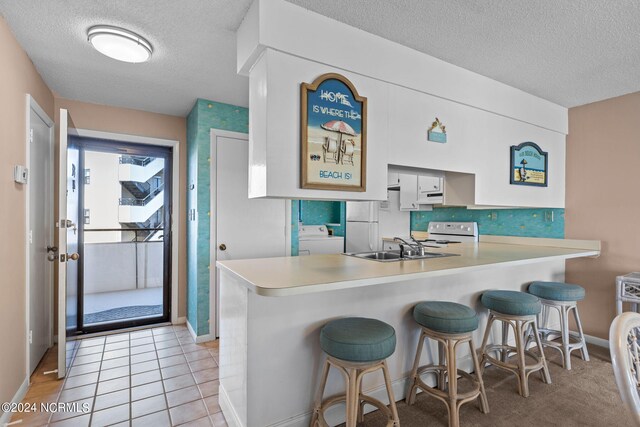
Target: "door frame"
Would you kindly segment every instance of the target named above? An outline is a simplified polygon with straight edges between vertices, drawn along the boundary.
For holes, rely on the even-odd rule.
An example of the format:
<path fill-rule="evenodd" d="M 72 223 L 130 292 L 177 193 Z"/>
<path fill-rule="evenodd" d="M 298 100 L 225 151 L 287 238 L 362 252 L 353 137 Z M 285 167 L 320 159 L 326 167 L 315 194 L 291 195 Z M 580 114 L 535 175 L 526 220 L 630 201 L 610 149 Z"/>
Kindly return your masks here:
<path fill-rule="evenodd" d="M 170 320 L 172 324 L 177 324 L 182 323 L 184 319 L 178 317 L 179 291 L 179 255 L 180 229 L 180 196 L 179 192 L 180 186 L 180 174 L 179 161 L 180 141 L 143 136 L 91 130 L 79 128 L 69 128 L 69 134 L 81 137 L 103 139 L 146 145 L 154 145 L 172 148 L 172 165 L 171 178 L 172 182 L 171 233 L 171 315 Z"/>
<path fill-rule="evenodd" d="M 53 198 L 54 194 L 55 167 L 54 154 L 55 123 L 40 106 L 31 95 L 27 93 L 25 110 L 26 116 L 25 139 L 26 145 L 25 157 L 26 167 L 30 169 L 31 161 L 31 137 L 30 133 L 31 127 L 31 111 L 35 112 L 49 128 L 49 146 L 50 182 L 49 187 L 50 197 L 46 209 L 50 219 L 49 239 L 50 244 L 54 244 L 54 236 L 55 222 Z M 30 385 L 30 359 L 31 353 L 29 335 L 31 329 L 30 314 L 30 275 L 31 266 L 30 257 L 30 198 L 32 190 L 29 177 L 25 186 L 25 249 L 26 311 L 26 362 L 26 377 Z M 52 347 L 54 339 L 53 321 L 54 311 L 53 297 L 54 275 L 54 263 L 47 263 L 45 290 L 45 305 L 48 309 L 47 323 L 48 337 L 48 346 Z"/>
<path fill-rule="evenodd" d="M 217 310 L 217 304 L 219 300 L 219 289 L 217 285 L 218 273 L 217 264 L 217 250 L 216 246 L 217 238 L 217 216 L 215 213 L 217 209 L 217 137 L 236 139 L 246 141 L 249 145 L 249 134 L 231 131 L 214 128 L 210 128 L 210 213 L 209 217 L 210 239 L 209 299 L 209 335 L 195 336 L 196 342 L 201 342 L 215 339 L 219 337 L 219 310 Z M 285 238 L 287 242 L 285 256 L 291 256 L 291 201 L 287 200 L 285 204 L 285 217 L 286 227 Z"/>

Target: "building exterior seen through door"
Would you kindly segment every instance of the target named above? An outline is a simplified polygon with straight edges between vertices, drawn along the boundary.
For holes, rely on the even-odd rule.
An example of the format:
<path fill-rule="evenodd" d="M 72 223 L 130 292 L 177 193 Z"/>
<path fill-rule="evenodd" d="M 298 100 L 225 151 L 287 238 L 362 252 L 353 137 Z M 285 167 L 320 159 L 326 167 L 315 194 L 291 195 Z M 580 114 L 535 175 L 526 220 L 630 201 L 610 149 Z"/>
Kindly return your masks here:
<path fill-rule="evenodd" d="M 77 228 L 79 261 L 78 265 L 77 298 L 68 299 L 68 304 L 75 302 L 76 307 L 67 307 L 67 325 L 80 334 L 164 322 L 170 320 L 171 234 L 171 149 L 167 148 L 74 136 L 69 136 L 69 159 L 77 159 L 76 170 L 71 171 L 71 191 L 78 194 L 67 194 L 69 205 L 75 201 L 78 214 Z"/>

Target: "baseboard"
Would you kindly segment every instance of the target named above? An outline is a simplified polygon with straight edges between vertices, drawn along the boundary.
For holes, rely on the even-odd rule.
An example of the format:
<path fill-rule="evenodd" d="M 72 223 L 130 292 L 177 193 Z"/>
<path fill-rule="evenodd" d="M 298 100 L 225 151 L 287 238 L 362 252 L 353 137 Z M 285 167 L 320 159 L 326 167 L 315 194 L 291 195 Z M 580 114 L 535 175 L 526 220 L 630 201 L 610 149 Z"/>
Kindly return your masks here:
<path fill-rule="evenodd" d="M 585 334 L 585 338 L 587 342 L 588 343 L 597 346 L 609 349 L 609 341 L 605 339 Z"/>
<path fill-rule="evenodd" d="M 187 328 L 195 342 L 196 343 L 201 343 L 210 341 L 214 341 L 216 338 L 214 334 L 210 334 L 202 335 L 198 336 L 188 321 L 186 321 Z"/>
<path fill-rule="evenodd" d="M 174 325 L 176 325 L 185 324 L 187 320 L 186 317 L 178 317 L 175 322 Z"/>
<path fill-rule="evenodd" d="M 27 392 L 29 387 L 29 377 L 27 376 L 24 381 L 21 385 L 11 401 L 11 403 L 20 403 L 23 399 Z M 4 427 L 9 424 L 11 419 L 12 413 L 3 411 L 0 417 L 0 426 Z"/>
<path fill-rule="evenodd" d="M 240 419 L 229 399 L 228 394 L 221 383 L 219 386 L 219 404 L 223 413 L 225 419 L 229 427 L 244 427 L 242 424 Z M 309 424 L 307 421 L 307 426 Z M 310 416 L 309 419 L 310 422 Z"/>

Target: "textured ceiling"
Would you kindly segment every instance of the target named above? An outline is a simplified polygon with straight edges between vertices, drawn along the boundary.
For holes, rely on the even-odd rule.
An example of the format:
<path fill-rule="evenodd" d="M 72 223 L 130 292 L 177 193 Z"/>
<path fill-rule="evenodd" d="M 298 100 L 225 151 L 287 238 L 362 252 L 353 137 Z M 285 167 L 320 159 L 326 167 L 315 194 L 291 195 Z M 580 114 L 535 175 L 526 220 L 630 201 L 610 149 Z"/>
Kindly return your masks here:
<path fill-rule="evenodd" d="M 431 0 L 286 0 L 292 3 L 494 79 L 567 107 L 580 105 L 640 90 L 640 1 L 632 0 Z"/>
<path fill-rule="evenodd" d="M 51 89 L 63 97 L 83 101 L 183 116 L 188 113 L 198 97 L 244 106 L 248 106 L 248 78 L 236 75 L 235 32 L 253 0 L 0 0 L 0 13 L 4 16 L 19 42 L 24 48 Z M 150 62 L 140 64 L 128 64 L 105 57 L 93 49 L 87 41 L 86 32 L 89 27 L 98 24 L 121 26 L 139 33 L 149 40 L 155 49 Z"/>
<path fill-rule="evenodd" d="M 66 98 L 184 116 L 198 97 L 244 106 L 248 106 L 248 80 L 235 72 L 235 31 L 253 0 L 0 0 L 0 11 L 52 90 Z M 423 52 L 568 107 L 583 104 L 640 90 L 640 0 L 536 0 L 286 0 L 324 15 Z M 90 47 L 86 40 L 86 28 L 97 24 L 119 25 L 140 33 L 153 44 L 155 51 L 150 62 L 142 64 L 126 64 L 104 57 Z"/>

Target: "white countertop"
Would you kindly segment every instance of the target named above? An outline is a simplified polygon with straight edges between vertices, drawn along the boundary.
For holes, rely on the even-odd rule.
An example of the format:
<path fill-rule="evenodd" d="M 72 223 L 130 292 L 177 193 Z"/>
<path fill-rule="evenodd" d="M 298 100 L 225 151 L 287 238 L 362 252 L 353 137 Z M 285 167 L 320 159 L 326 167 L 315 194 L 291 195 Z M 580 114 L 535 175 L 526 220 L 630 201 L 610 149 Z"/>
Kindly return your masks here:
<path fill-rule="evenodd" d="M 395 262 L 381 262 L 337 254 L 329 255 L 316 255 L 300 257 L 286 257 L 223 261 L 218 261 L 217 266 L 223 270 L 239 276 L 251 291 L 264 296 L 284 296 L 351 288 L 414 279 L 438 276 L 489 268 L 495 268 L 501 265 L 514 265 L 553 260 L 595 256 L 599 256 L 599 241 L 574 241 L 555 239 L 501 238 L 492 235 L 491 241 L 475 243 L 463 243 L 444 248 L 433 249 L 429 251 L 457 254 L 461 256 L 421 260 L 410 260 Z"/>

